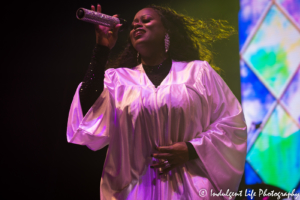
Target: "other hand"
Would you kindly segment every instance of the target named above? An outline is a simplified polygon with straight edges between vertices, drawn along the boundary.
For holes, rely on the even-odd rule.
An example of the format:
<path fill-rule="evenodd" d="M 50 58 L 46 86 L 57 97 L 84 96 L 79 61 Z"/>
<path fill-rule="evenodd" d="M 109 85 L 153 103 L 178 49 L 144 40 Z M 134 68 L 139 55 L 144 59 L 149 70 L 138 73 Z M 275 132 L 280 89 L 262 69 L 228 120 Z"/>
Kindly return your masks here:
<path fill-rule="evenodd" d="M 96 41 L 97 44 L 106 46 L 112 49 L 116 43 L 118 36 L 118 31 L 122 24 L 118 24 L 113 28 L 112 29 L 110 28 L 105 26 L 99 25 L 95 25 Z M 97 12 L 101 13 L 101 5 L 99 4 L 97 4 Z M 95 9 L 94 5 L 91 5 L 91 10 L 95 11 Z M 118 17 L 118 15 L 113 15 L 113 17 Z"/>
<path fill-rule="evenodd" d="M 179 142 L 169 146 L 161 146 L 157 148 L 158 152 L 159 153 L 154 153 L 152 156 L 155 158 L 160 159 L 162 160 L 158 163 L 153 164 L 149 167 L 154 168 L 160 168 L 164 169 L 159 173 L 162 174 L 166 173 L 170 170 L 183 164 L 189 160 L 189 157 L 188 148 L 185 142 Z"/>

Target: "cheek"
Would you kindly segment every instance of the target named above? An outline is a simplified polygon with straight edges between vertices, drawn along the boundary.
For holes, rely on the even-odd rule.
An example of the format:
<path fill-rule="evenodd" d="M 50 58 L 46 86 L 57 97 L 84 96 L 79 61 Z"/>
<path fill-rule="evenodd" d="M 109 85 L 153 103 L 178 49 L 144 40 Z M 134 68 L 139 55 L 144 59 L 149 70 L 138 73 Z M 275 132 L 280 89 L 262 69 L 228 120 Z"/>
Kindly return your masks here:
<path fill-rule="evenodd" d="M 151 35 L 157 39 L 159 39 L 160 41 L 160 39 L 165 37 L 164 34 L 164 27 L 160 25 L 154 24 L 153 25 L 149 25 L 148 28 L 151 32 L 152 33 Z"/>
<path fill-rule="evenodd" d="M 163 32 L 159 29 L 155 29 L 157 30 L 153 30 L 149 37 L 152 39 L 150 40 L 154 40 L 153 41 L 161 43 L 163 40 L 164 42 L 164 32 Z"/>
<path fill-rule="evenodd" d="M 133 31 L 130 31 L 129 36 L 130 40 L 132 40 L 133 36 Z"/>

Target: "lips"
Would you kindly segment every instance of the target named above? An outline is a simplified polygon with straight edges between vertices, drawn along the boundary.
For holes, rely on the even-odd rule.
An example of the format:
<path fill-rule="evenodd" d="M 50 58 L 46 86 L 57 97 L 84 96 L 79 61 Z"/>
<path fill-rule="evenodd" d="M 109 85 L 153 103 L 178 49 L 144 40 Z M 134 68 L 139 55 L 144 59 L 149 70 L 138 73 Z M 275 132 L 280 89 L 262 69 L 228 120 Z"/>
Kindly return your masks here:
<path fill-rule="evenodd" d="M 135 39 L 137 39 L 141 37 L 146 31 L 142 29 L 139 29 L 135 30 L 133 35 Z"/>

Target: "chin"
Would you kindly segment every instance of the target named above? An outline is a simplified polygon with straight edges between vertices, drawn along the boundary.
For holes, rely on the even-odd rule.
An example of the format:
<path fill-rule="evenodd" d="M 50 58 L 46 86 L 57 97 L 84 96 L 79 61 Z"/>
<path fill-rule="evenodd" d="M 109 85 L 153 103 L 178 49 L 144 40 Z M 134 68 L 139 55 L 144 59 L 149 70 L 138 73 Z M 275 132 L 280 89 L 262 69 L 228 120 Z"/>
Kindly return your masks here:
<path fill-rule="evenodd" d="M 137 39 L 132 42 L 131 42 L 134 48 L 136 49 L 140 46 L 138 45 L 141 45 L 145 44 L 146 41 L 142 38 L 138 38 L 140 39 Z"/>

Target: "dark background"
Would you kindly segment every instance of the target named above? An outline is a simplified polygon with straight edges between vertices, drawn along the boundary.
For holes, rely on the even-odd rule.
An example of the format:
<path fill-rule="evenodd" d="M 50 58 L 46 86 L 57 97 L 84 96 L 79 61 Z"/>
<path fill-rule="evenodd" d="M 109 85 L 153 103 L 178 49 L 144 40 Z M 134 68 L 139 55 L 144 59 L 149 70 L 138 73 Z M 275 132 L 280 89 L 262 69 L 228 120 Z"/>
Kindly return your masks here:
<path fill-rule="evenodd" d="M 66 128 L 69 108 L 76 88 L 83 78 L 88 65 L 95 42 L 94 27 L 90 24 L 76 20 L 75 13 L 79 7 L 90 8 L 91 4 L 101 3 L 102 7 L 102 12 L 111 15 L 121 13 L 121 17 L 131 21 L 137 11 L 149 4 L 166 5 L 181 13 L 200 19 L 225 19 L 238 30 L 238 22 L 239 0 L 226 1 L 222 0 L 187 0 L 143 1 L 139 0 L 117 1 L 66 1 L 16 2 L 6 3 L 2 15 L 2 35 L 1 98 L 2 112 L 1 128 L 3 149 L 2 154 L 2 176 L 1 181 L 5 186 L 0 196 L 1 199 L 14 199 L 18 198 L 39 199 L 99 199 L 99 188 L 103 162 L 105 158 L 106 148 L 95 153 L 86 147 L 67 143 L 66 138 Z M 224 70 L 222 76 L 239 100 L 240 97 L 238 34 L 214 44 L 215 63 Z M 113 56 L 119 53 L 124 46 L 128 33 L 119 33 L 119 40 L 111 54 Z"/>

